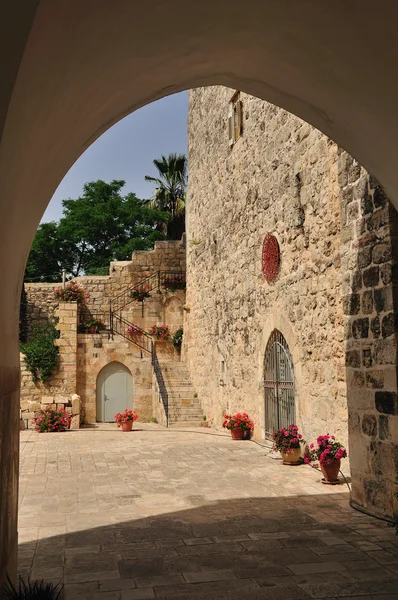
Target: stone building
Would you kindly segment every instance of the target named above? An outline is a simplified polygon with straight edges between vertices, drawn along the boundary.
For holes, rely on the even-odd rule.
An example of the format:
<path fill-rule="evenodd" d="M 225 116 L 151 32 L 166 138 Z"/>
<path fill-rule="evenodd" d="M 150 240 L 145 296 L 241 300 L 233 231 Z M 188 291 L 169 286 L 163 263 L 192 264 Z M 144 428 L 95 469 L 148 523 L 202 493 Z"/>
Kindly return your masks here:
<path fill-rule="evenodd" d="M 255 437 L 265 440 L 276 426 L 295 420 L 309 441 L 326 432 L 334 433 L 343 443 L 349 442 L 354 501 L 384 514 L 398 513 L 394 492 L 398 478 L 398 431 L 396 325 L 396 253 L 397 215 L 375 179 L 333 142 L 311 126 L 283 110 L 248 95 L 218 86 L 191 90 L 189 101 L 189 190 L 187 206 L 187 312 L 185 316 L 184 351 L 192 381 L 202 401 L 202 409 L 211 423 L 220 424 L 224 412 L 246 409 L 255 419 Z M 276 239 L 280 254 L 279 270 L 273 281 L 266 281 L 262 272 L 263 242 L 268 233 Z"/>

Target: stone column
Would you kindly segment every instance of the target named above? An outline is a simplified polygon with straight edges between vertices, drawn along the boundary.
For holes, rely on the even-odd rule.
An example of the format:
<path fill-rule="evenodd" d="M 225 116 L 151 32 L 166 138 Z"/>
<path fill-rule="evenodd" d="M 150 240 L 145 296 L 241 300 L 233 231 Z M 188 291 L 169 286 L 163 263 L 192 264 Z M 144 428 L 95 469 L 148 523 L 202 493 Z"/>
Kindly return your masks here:
<path fill-rule="evenodd" d="M 397 491 L 398 471 L 397 335 L 398 293 L 398 273 L 397 269 L 398 247 L 397 241 L 398 225 L 398 216 L 376 180 L 370 176 L 346 152 L 339 152 L 339 180 L 341 192 L 343 291 L 343 303 L 345 322 L 347 384 L 347 399 L 349 415 L 350 458 L 352 478 L 352 497 L 354 502 L 377 514 L 398 518 L 398 503 L 394 496 Z"/>
<path fill-rule="evenodd" d="M 55 317 L 58 319 L 57 328 L 60 332 L 60 337 L 57 341 L 60 353 L 59 362 L 59 377 L 64 380 L 62 386 L 64 394 L 69 396 L 76 393 L 77 377 L 77 311 L 78 307 L 76 303 L 61 302 L 55 312 Z"/>

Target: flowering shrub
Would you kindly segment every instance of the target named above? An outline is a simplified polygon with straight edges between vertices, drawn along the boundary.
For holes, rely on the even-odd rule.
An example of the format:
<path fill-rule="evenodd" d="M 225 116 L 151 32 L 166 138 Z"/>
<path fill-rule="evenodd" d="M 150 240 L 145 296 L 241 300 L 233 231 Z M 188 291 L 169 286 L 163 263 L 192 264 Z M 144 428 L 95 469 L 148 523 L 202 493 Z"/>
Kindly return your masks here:
<path fill-rule="evenodd" d="M 297 426 L 292 424 L 287 427 L 278 429 L 280 430 L 274 432 L 272 436 L 274 444 L 273 447 L 274 451 L 278 451 L 284 454 L 290 454 L 292 449 L 300 448 L 300 444 L 304 444 L 305 442 L 302 436 L 299 432 Z"/>
<path fill-rule="evenodd" d="M 181 351 L 182 342 L 183 334 L 183 329 L 182 327 L 177 330 L 176 331 L 173 336 L 171 341 L 175 349 L 179 352 Z"/>
<path fill-rule="evenodd" d="M 83 328 L 86 330 L 92 327 L 95 327 L 97 332 L 106 330 L 106 324 L 101 320 L 103 319 L 99 318 L 92 317 L 88 319 L 83 323 Z"/>
<path fill-rule="evenodd" d="M 126 330 L 126 333 L 131 336 L 135 336 L 142 335 L 143 331 L 143 330 L 136 325 L 135 324 L 131 324 Z"/>
<path fill-rule="evenodd" d="M 180 274 L 170 275 L 166 276 L 163 280 L 163 286 L 165 289 L 173 292 L 177 290 L 186 290 L 186 278 L 185 274 L 181 273 Z"/>
<path fill-rule="evenodd" d="M 223 427 L 229 430 L 239 428 L 245 430 L 254 430 L 254 424 L 253 420 L 249 417 L 247 413 L 237 413 L 234 415 L 229 415 L 225 414 L 224 417 Z"/>
<path fill-rule="evenodd" d="M 71 421 L 71 416 L 63 409 L 45 408 L 47 409 L 40 409 L 37 413 L 36 417 L 31 420 L 36 429 L 39 433 L 48 432 L 63 432 L 70 427 Z"/>
<path fill-rule="evenodd" d="M 54 293 L 56 299 L 60 302 L 76 302 L 80 305 L 85 304 L 87 299 L 87 293 L 85 289 L 79 284 L 74 281 L 70 281 L 65 287 L 66 288 L 60 287 L 56 288 Z"/>
<path fill-rule="evenodd" d="M 307 464 L 313 460 L 319 460 L 321 465 L 327 465 L 333 463 L 334 460 L 340 460 L 343 458 L 347 457 L 347 452 L 343 445 L 336 441 L 334 436 L 327 434 L 325 435 L 318 436 L 317 441 L 317 448 L 312 442 L 310 445 L 310 450 L 304 458 L 304 462 Z"/>
<path fill-rule="evenodd" d="M 132 299 L 137 301 L 142 302 L 145 298 L 150 297 L 150 287 L 151 286 L 147 285 L 145 286 L 141 286 L 132 290 L 131 293 L 131 297 Z"/>
<path fill-rule="evenodd" d="M 170 328 L 166 325 L 161 325 L 159 326 L 153 326 L 149 329 L 148 333 L 155 338 L 160 341 L 166 341 L 170 340 L 171 335 Z"/>
<path fill-rule="evenodd" d="M 138 414 L 133 411 L 134 410 L 128 409 L 124 409 L 126 410 L 122 413 L 119 412 L 114 415 L 114 417 L 117 423 L 117 427 L 120 427 L 122 423 L 124 423 L 130 421 L 136 421 L 138 418 Z"/>

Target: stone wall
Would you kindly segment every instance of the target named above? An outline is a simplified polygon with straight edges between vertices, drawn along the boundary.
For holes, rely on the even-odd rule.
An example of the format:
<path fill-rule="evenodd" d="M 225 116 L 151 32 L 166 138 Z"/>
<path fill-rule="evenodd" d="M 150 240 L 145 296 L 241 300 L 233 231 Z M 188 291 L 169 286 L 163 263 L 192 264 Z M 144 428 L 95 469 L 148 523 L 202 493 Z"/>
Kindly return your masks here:
<path fill-rule="evenodd" d="M 233 90 L 222 88 L 206 88 L 190 91 L 189 134 L 189 184 L 187 208 L 187 311 L 185 319 L 184 354 L 188 361 L 193 383 L 209 421 L 219 427 L 224 411 L 247 410 L 254 418 L 257 438 L 264 439 L 264 357 L 268 338 L 276 327 L 284 336 L 294 357 L 296 420 L 308 440 L 328 431 L 335 433 L 343 443 L 347 443 L 347 412 L 344 355 L 344 327 L 341 296 L 340 220 L 337 146 L 318 131 L 287 112 L 243 93 L 243 133 L 231 150 L 228 144 L 227 114 Z M 261 269 L 262 241 L 269 231 L 277 237 L 281 252 L 280 272 L 274 282 L 266 284 Z"/>
<path fill-rule="evenodd" d="M 397 270 L 398 248 L 398 216 L 377 181 L 342 150 L 339 154 L 339 178 L 341 194 L 342 238 L 342 264 L 345 274 L 343 284 L 343 303 L 345 318 L 347 389 L 349 416 L 351 468 L 353 477 L 352 496 L 355 502 L 381 514 L 398 516 L 398 501 L 393 496 L 398 490 L 398 417 L 397 388 L 397 349 L 398 281 Z"/>
<path fill-rule="evenodd" d="M 98 335 L 78 334 L 78 351 L 77 370 L 78 374 L 77 389 L 84 407 L 86 423 L 95 423 L 97 419 L 97 379 L 100 372 L 105 366 L 114 361 L 121 363 L 130 370 L 133 381 L 133 391 L 132 408 L 139 413 L 139 421 L 149 421 L 153 417 L 152 402 L 152 373 L 151 358 L 149 354 L 142 358 L 138 347 L 127 341 L 116 337 L 111 341 L 106 334 Z"/>
<path fill-rule="evenodd" d="M 72 397 L 76 392 L 76 359 L 77 345 L 76 341 L 77 331 L 77 303 L 60 303 L 55 310 L 54 315 L 57 321 L 56 327 L 60 332 L 60 337 L 56 342 L 59 348 L 58 365 L 51 378 L 44 383 L 40 381 L 35 382 L 26 365 L 23 354 L 20 355 L 21 365 L 21 385 L 20 402 L 22 426 L 26 426 L 33 417 L 38 409 L 50 406 L 57 408 L 64 408 L 74 416 L 80 415 L 80 406 L 78 411 L 73 413 L 72 408 Z M 73 427 L 80 427 L 80 417 L 73 420 Z"/>

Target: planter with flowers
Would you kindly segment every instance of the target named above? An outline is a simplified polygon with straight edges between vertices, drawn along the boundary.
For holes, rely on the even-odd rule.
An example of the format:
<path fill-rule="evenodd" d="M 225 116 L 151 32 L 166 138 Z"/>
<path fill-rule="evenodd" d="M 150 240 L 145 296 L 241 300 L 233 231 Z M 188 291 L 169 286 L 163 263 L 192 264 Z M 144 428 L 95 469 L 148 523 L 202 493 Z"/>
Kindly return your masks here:
<path fill-rule="evenodd" d="M 233 415 L 224 415 L 223 427 L 231 431 L 231 435 L 233 440 L 237 440 L 250 439 L 254 429 L 254 423 L 247 413 L 243 412 L 244 413 L 237 413 Z"/>
<path fill-rule="evenodd" d="M 60 287 L 56 288 L 54 293 L 55 299 L 61 302 L 75 302 L 81 306 L 86 304 L 87 297 L 87 293 L 85 289 L 79 284 L 74 281 L 70 281 L 65 287 Z"/>
<path fill-rule="evenodd" d="M 292 465 L 296 465 L 301 463 L 301 445 L 306 443 L 304 439 L 303 440 L 302 434 L 300 434 L 296 425 L 292 424 L 287 427 L 281 428 L 278 431 L 274 432 L 272 437 L 274 443 L 273 447 L 274 451 L 279 451 L 283 460 L 283 464 Z"/>
<path fill-rule="evenodd" d="M 102 331 L 106 330 L 106 326 L 103 321 L 99 318 L 93 317 L 89 317 L 83 324 L 84 330 L 86 333 L 93 334 L 99 333 Z"/>
<path fill-rule="evenodd" d="M 163 282 L 163 286 L 166 291 L 174 292 L 178 290 L 186 290 L 186 277 L 185 273 L 177 273 L 175 274 L 170 274 L 164 277 Z"/>
<path fill-rule="evenodd" d="M 338 475 L 340 470 L 341 463 L 341 459 L 347 457 L 347 452 L 343 445 L 335 440 L 335 436 L 327 434 L 325 435 L 318 436 L 316 446 L 312 443 L 308 452 L 304 459 L 304 463 L 309 463 L 312 461 L 319 460 L 319 465 L 324 476 L 323 483 L 330 484 L 335 484 L 339 483 Z"/>
<path fill-rule="evenodd" d="M 149 298 L 151 296 L 150 291 L 150 286 L 148 285 L 144 286 L 140 286 L 135 288 L 131 291 L 131 298 L 139 302 L 143 302 L 145 298 Z"/>
<path fill-rule="evenodd" d="M 144 333 L 142 329 L 136 325 L 135 324 L 131 324 L 126 330 L 126 334 L 134 341 L 135 340 L 139 341 Z"/>
<path fill-rule="evenodd" d="M 157 354 L 160 359 L 171 360 L 176 360 L 176 353 L 173 346 L 171 338 L 171 332 L 169 326 L 163 324 L 161 325 L 155 325 L 148 330 L 149 335 L 153 338 Z"/>
<path fill-rule="evenodd" d="M 70 428 L 72 417 L 65 409 L 56 409 L 48 407 L 44 409 L 40 409 L 36 412 L 36 416 L 32 419 L 32 423 L 37 431 L 40 433 L 53 432 L 63 432 Z"/>
<path fill-rule="evenodd" d="M 124 432 L 132 431 L 134 421 L 138 420 L 138 414 L 133 411 L 134 410 L 129 409 L 125 409 L 123 413 L 118 412 L 114 416 L 117 423 L 117 427 L 122 429 L 123 433 Z"/>

